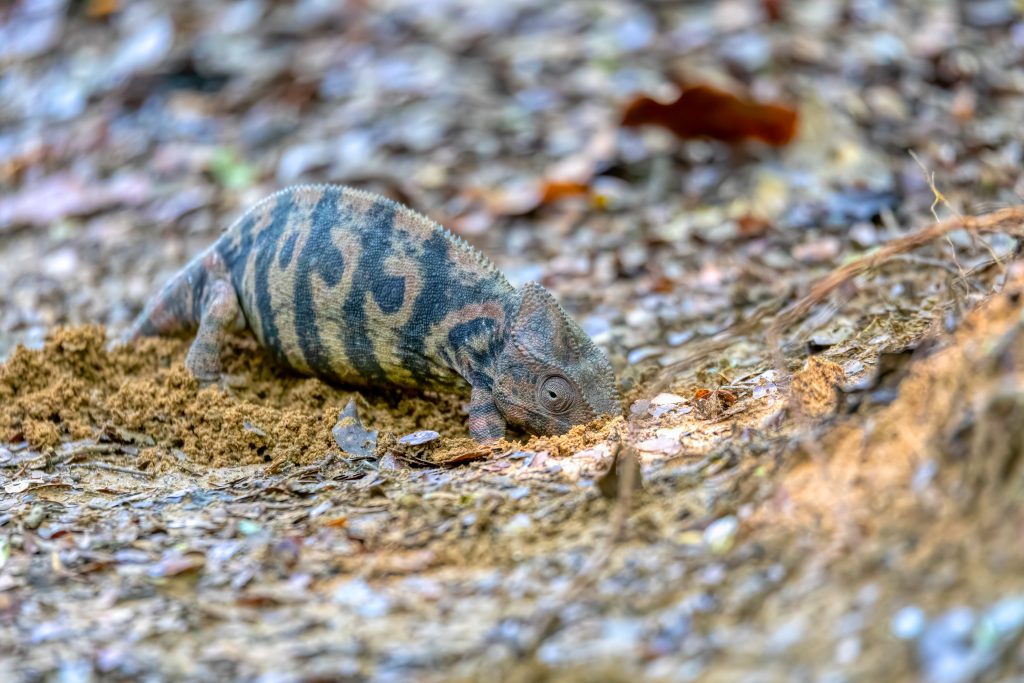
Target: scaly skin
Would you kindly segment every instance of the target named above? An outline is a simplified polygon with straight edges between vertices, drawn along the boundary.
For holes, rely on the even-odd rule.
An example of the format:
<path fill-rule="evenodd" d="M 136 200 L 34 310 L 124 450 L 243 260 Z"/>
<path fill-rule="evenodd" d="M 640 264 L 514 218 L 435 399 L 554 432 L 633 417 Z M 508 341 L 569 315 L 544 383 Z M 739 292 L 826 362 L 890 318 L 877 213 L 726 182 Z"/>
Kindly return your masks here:
<path fill-rule="evenodd" d="M 279 363 L 332 383 L 365 386 L 393 385 L 451 391 L 470 389 L 469 430 L 482 443 L 503 437 L 507 422 L 537 434 L 556 434 L 601 415 L 621 412 L 614 375 L 607 359 L 543 287 L 532 282 L 517 291 L 488 259 L 440 226 L 412 210 L 382 197 L 343 186 L 292 186 L 266 198 L 249 210 L 154 297 L 132 326 L 127 338 L 197 332 L 185 365 L 202 382 L 220 378 L 220 354 L 225 334 L 247 327 Z"/>

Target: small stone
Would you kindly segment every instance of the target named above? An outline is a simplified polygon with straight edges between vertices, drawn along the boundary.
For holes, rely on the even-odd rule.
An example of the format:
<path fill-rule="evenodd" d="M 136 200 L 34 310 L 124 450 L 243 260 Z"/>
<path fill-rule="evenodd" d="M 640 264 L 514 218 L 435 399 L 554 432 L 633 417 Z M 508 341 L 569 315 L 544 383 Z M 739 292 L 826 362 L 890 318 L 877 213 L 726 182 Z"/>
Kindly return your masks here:
<path fill-rule="evenodd" d="M 841 251 L 842 246 L 839 240 L 833 237 L 825 237 L 815 240 L 797 245 L 792 250 L 793 257 L 804 263 L 828 263 L 833 262 Z"/>
<path fill-rule="evenodd" d="M 118 77 L 126 77 L 139 71 L 154 67 L 161 63 L 173 46 L 175 30 L 173 22 L 169 16 L 162 15 L 154 18 L 144 25 L 134 29 L 120 47 L 111 64 L 111 73 Z"/>
<path fill-rule="evenodd" d="M 850 636 L 842 639 L 837 645 L 835 658 L 838 663 L 845 666 L 851 665 L 859 658 L 862 648 L 860 639 L 854 636 Z"/>
<path fill-rule="evenodd" d="M 259 437 L 263 438 L 267 436 L 266 432 L 262 429 L 254 425 L 248 421 L 244 421 L 242 426 L 245 431 L 253 434 Z"/>
<path fill-rule="evenodd" d="M 865 367 L 862 361 L 854 359 L 846 362 L 843 366 L 844 371 L 847 377 L 855 376 L 864 370 Z"/>
<path fill-rule="evenodd" d="M 663 349 L 659 347 L 643 347 L 631 350 L 627 356 L 627 360 L 632 366 L 643 361 L 657 356 L 663 353 Z"/>
<path fill-rule="evenodd" d="M 864 222 L 858 222 L 850 228 L 849 235 L 854 244 L 862 248 L 869 248 L 878 244 L 879 240 L 877 230 L 874 225 Z"/>
<path fill-rule="evenodd" d="M 732 546 L 739 527 L 739 521 L 735 516 L 729 515 L 714 521 L 706 528 L 703 535 L 703 539 L 705 543 L 714 554 L 721 554 L 727 552 Z"/>
<path fill-rule="evenodd" d="M 509 534 L 518 534 L 529 530 L 533 524 L 532 519 L 526 513 L 517 513 L 503 526 L 503 532 Z"/>
<path fill-rule="evenodd" d="M 991 607 L 984 617 L 1001 636 L 1024 629 L 1024 596 L 1016 596 L 1001 600 Z"/>
<path fill-rule="evenodd" d="M 915 639 L 920 636 L 924 629 L 927 622 L 926 616 L 922 609 L 916 606 L 912 605 L 903 608 L 896 613 L 893 617 L 890 624 L 890 628 L 893 634 L 898 638 L 905 640 Z"/>
<path fill-rule="evenodd" d="M 634 402 L 630 407 L 630 411 L 633 416 L 641 415 L 647 412 L 651 404 L 648 400 L 641 399 Z"/>
<path fill-rule="evenodd" d="M 402 469 L 402 465 L 398 460 L 394 453 L 388 452 L 381 457 L 378 464 L 378 471 L 394 471 Z"/>
<path fill-rule="evenodd" d="M 366 430 L 359 417 L 356 405 L 354 400 L 350 400 L 340 415 L 337 423 L 331 431 L 337 445 L 347 454 L 367 457 L 373 455 L 376 447 L 378 433 L 377 430 Z"/>
<path fill-rule="evenodd" d="M 420 445 L 437 439 L 441 436 L 438 432 L 431 430 L 421 430 L 403 436 L 399 439 L 399 443 L 410 445 Z"/>
<path fill-rule="evenodd" d="M 257 534 L 262 530 L 262 526 L 258 523 L 254 521 L 245 519 L 239 521 L 238 525 L 238 529 L 241 534 L 245 536 L 251 536 Z"/>
<path fill-rule="evenodd" d="M 636 444 L 637 449 L 643 452 L 670 454 L 674 454 L 680 450 L 681 445 L 677 439 L 661 437 L 658 437 L 642 441 Z"/>
<path fill-rule="evenodd" d="M 45 507 L 41 505 L 33 505 L 24 520 L 24 526 L 29 529 L 36 529 L 41 525 L 47 514 Z"/>
<path fill-rule="evenodd" d="M 334 591 L 333 599 L 336 604 L 352 610 L 361 617 L 368 618 L 378 618 L 387 615 L 391 610 L 391 602 L 388 597 L 372 588 L 365 580 L 357 578 L 342 584 Z"/>

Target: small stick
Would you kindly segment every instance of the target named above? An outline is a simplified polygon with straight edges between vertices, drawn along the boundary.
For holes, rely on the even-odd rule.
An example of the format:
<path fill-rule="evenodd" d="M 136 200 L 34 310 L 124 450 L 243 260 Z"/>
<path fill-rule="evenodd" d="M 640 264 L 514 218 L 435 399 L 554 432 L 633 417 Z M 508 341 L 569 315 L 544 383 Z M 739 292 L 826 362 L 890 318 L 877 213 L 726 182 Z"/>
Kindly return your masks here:
<path fill-rule="evenodd" d="M 808 294 L 782 311 L 765 333 L 772 351 L 773 365 L 778 369 L 785 369 L 781 348 L 782 332 L 806 316 L 814 306 L 848 281 L 951 232 L 962 229 L 975 234 L 1008 234 L 1019 239 L 1024 238 L 1024 204 L 1001 209 L 981 216 L 958 216 L 932 224 L 918 231 L 890 241 L 872 253 L 839 267 L 815 283 Z M 649 385 L 648 394 L 653 395 L 663 390 L 670 383 L 675 372 L 690 365 L 707 354 L 727 349 L 737 337 L 751 330 L 772 313 L 772 307 L 767 307 L 755 313 L 735 326 L 723 331 L 722 336 L 698 342 L 698 348 L 692 353 L 662 369 L 659 378 Z"/>
<path fill-rule="evenodd" d="M 84 468 L 104 470 L 132 475 L 148 479 L 152 479 L 153 475 L 136 469 L 114 465 L 108 463 L 98 462 L 84 462 L 80 463 L 70 463 L 67 467 L 80 468 Z"/>
<path fill-rule="evenodd" d="M 873 253 L 839 267 L 828 275 L 820 279 L 802 299 L 785 309 L 772 324 L 771 331 L 780 337 L 782 330 L 791 326 L 807 315 L 812 308 L 832 292 L 850 280 L 867 272 L 906 252 L 911 251 L 953 231 L 963 229 L 973 233 L 1006 233 L 1018 238 L 1024 237 L 1024 206 L 1014 206 L 981 216 L 956 217 L 941 221 L 915 232 L 887 243 Z"/>

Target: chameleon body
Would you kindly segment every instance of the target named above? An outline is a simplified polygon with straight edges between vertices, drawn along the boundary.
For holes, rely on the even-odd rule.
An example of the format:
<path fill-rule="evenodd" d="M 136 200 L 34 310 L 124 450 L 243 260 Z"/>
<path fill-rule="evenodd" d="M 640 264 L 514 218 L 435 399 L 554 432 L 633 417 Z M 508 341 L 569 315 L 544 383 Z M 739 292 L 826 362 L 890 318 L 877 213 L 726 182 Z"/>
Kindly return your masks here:
<path fill-rule="evenodd" d="M 606 357 L 542 286 L 531 282 L 517 291 L 487 258 L 429 218 L 388 199 L 348 187 L 321 185 L 288 187 L 257 203 L 169 282 L 147 305 L 129 330 L 128 338 L 196 332 L 186 360 L 187 369 L 202 382 L 219 380 L 221 347 L 226 334 L 248 327 L 278 363 L 332 383 L 379 387 L 389 385 L 470 393 L 468 426 L 472 436 L 483 443 L 503 437 L 507 423 L 537 434 L 556 434 L 605 414 L 621 413 L 613 371 Z"/>

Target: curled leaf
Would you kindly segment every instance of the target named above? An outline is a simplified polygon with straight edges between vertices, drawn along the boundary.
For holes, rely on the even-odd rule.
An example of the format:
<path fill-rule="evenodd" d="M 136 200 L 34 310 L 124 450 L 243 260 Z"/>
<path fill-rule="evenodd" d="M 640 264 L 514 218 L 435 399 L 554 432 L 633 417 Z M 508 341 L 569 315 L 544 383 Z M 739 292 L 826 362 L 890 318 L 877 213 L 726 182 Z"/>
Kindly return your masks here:
<path fill-rule="evenodd" d="M 731 144 L 736 144 L 754 139 L 776 146 L 788 144 L 796 134 L 797 111 L 778 104 L 765 104 L 739 98 L 732 94 L 706 85 L 683 87 L 678 99 L 670 103 L 660 103 L 648 97 L 640 97 L 627 106 L 621 124 L 626 127 L 655 125 L 663 127 L 682 139 L 710 138 Z"/>

